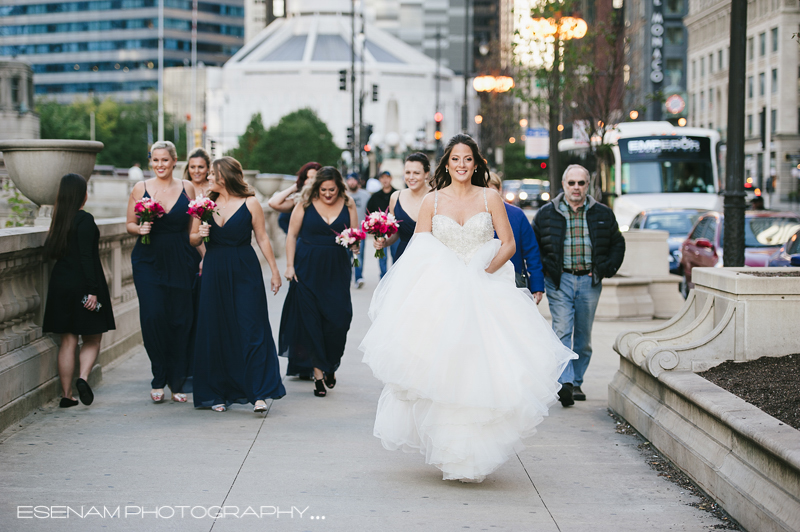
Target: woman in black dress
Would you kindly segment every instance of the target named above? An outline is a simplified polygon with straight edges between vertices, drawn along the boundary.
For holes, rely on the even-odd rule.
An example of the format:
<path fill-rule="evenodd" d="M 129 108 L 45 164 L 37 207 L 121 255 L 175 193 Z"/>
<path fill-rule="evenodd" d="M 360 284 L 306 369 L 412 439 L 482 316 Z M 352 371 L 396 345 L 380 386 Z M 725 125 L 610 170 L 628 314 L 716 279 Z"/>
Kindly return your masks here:
<path fill-rule="evenodd" d="M 151 399 L 158 404 L 164 400 L 164 387 L 169 384 L 174 402 L 187 402 L 185 385 L 190 372 L 191 350 L 194 316 L 192 287 L 198 270 L 199 256 L 189 242 L 192 217 L 187 213 L 190 198 L 196 198 L 196 191 L 191 182 L 174 178 L 172 174 L 178 157 L 173 143 L 161 140 L 151 147 L 151 166 L 156 174 L 154 178 L 138 182 L 134 187 L 129 199 L 127 218 L 127 232 L 137 236 L 150 235 L 150 243 L 137 242 L 131 256 L 134 283 L 138 294 L 143 343 L 151 362 L 153 378 L 151 382 Z M 146 196 L 160 202 L 167 214 L 153 222 L 138 223 L 134 209 L 136 202 Z"/>
<path fill-rule="evenodd" d="M 262 269 L 251 242 L 253 234 L 271 270 L 270 288 L 275 295 L 281 286 L 281 279 L 266 230 L 262 207 L 245 181 L 240 163 L 230 156 L 214 160 L 209 177 L 211 197 L 218 207 L 208 225 L 201 225 L 200 220 L 194 220 L 190 241 L 198 246 L 208 237 L 200 295 L 193 390 L 195 407 L 209 407 L 216 411 L 224 412 L 231 403 L 253 403 L 255 412 L 267 412 L 266 399 L 277 399 L 285 395 L 274 341 L 268 318 L 267 299 Z"/>
<path fill-rule="evenodd" d="M 268 204 L 271 208 L 279 213 L 278 224 L 287 234 L 292 211 L 301 198 L 300 195 L 306 183 L 313 183 L 317 172 L 322 166 L 316 162 L 308 162 L 298 171 L 296 183 L 284 190 L 275 193 L 270 199 Z"/>
<path fill-rule="evenodd" d="M 404 165 L 404 179 L 407 189 L 394 192 L 390 199 L 389 212 L 394 215 L 399 224 L 398 233 L 387 239 L 377 239 L 373 241 L 375 249 L 383 249 L 391 247 L 399 238 L 400 242 L 394 255 L 395 262 L 400 258 L 414 234 L 416 227 L 416 221 L 424 198 L 431 190 L 429 183 L 430 175 L 430 163 L 428 157 L 423 153 L 417 152 L 409 155 L 406 159 Z"/>
<path fill-rule="evenodd" d="M 355 205 L 346 193 L 345 183 L 340 173 L 334 167 L 322 167 L 317 174 L 306 201 L 297 204 L 292 213 L 286 244 L 286 279 L 291 282 L 282 313 L 279 338 L 281 355 L 289 358 L 287 375 L 313 375 L 316 382 L 314 394 L 319 397 L 326 396 L 325 385 L 332 389 L 336 383 L 335 372 L 339 367 L 352 317 L 350 290 L 351 265 L 349 250 L 335 242 L 336 234 L 349 227 L 358 227 L 358 217 Z M 354 245 L 351 249 L 356 253 L 360 246 Z"/>
<path fill-rule="evenodd" d="M 72 381 L 75 365 L 75 353 L 80 335 L 83 341 L 79 357 L 79 375 L 76 385 L 81 403 L 88 405 L 93 402 L 93 393 L 87 381 L 99 353 L 102 333 L 115 329 L 115 325 L 108 288 L 99 255 L 99 231 L 91 214 L 81 210 L 87 198 L 86 180 L 78 174 L 67 174 L 61 179 L 50 228 L 44 247 L 44 257 L 57 260 L 50 277 L 42 331 L 62 335 L 58 356 L 58 367 L 62 390 L 61 409 L 79 404 L 72 396 Z"/>

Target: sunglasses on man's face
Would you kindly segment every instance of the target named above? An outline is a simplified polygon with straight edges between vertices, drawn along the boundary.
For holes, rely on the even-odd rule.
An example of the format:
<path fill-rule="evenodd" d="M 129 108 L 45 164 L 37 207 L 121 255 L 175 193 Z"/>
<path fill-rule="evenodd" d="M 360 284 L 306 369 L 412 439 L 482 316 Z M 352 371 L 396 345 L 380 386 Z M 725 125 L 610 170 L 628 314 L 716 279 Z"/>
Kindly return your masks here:
<path fill-rule="evenodd" d="M 582 187 L 586 185 L 586 181 L 585 180 L 581 180 L 579 181 L 567 181 L 567 185 L 570 187 L 578 186 Z"/>

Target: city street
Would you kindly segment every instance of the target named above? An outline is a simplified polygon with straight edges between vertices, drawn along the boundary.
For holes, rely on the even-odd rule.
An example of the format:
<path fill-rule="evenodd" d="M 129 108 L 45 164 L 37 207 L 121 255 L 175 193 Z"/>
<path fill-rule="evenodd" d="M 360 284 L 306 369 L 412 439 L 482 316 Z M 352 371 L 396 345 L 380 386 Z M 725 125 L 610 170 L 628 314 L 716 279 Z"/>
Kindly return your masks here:
<path fill-rule="evenodd" d="M 581 532 L 703 531 L 719 523 L 711 515 L 688 505 L 697 500 L 652 470 L 639 450 L 637 438 L 615 433 L 615 421 L 607 412 L 607 387 L 619 362 L 610 345 L 620 331 L 651 326 L 651 322 L 599 322 L 594 329 L 595 354 L 584 387 L 589 400 L 566 409 L 556 403 L 531 445 L 478 485 L 441 480 L 441 474 L 420 455 L 386 451 L 372 434 L 373 417 L 381 386 L 361 360 L 357 346 L 368 328 L 367 307 L 378 280 L 376 260 L 367 258 L 365 288 L 352 291 L 355 314 L 336 388 L 324 400 L 313 396 L 311 382 L 286 379 L 287 396 L 271 404 L 267 416 L 254 414 L 251 406 L 234 406 L 226 413 L 192 409 L 191 404 L 153 404 L 149 398 L 149 361 L 140 347 L 111 368 L 106 368 L 93 405 L 63 410 L 54 402 L 0 435 L 0 531 L 170 530 L 193 531 L 305 530 L 314 531 L 387 530 L 499 530 Z M 277 332 L 285 285 L 269 306 L 273 331 Z"/>

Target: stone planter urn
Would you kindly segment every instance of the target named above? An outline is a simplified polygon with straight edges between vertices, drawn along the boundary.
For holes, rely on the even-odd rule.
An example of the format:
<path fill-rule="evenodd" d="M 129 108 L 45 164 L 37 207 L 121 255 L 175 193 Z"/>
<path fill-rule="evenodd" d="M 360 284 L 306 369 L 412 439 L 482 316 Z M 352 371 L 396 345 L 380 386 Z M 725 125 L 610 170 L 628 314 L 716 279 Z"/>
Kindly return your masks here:
<path fill-rule="evenodd" d="M 274 193 L 282 189 L 284 175 L 280 174 L 275 174 L 263 173 L 257 175 L 255 181 L 255 188 L 267 199 L 271 197 Z"/>
<path fill-rule="evenodd" d="M 37 226 L 49 226 L 53 206 L 55 202 L 61 177 L 68 173 L 75 173 L 84 176 L 88 181 L 94 169 L 97 155 L 104 147 L 103 142 L 91 141 L 50 139 L 0 140 L 0 148 L 10 177 L 18 190 L 26 197 L 40 207 L 39 214 L 34 223 Z"/>

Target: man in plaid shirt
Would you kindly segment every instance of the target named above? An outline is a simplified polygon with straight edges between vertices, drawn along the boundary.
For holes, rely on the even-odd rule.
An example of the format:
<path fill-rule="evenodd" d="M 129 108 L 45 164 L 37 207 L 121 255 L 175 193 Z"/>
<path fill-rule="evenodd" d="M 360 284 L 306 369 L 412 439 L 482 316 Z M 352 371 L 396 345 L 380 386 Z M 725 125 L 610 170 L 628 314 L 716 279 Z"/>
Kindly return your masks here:
<path fill-rule="evenodd" d="M 592 326 L 602 287 L 602 278 L 614 276 L 624 259 L 625 244 L 612 211 L 588 195 L 590 176 L 588 171 L 580 165 L 569 165 L 562 176 L 563 192 L 539 210 L 533 224 L 539 246 L 545 277 L 545 288 L 552 317 L 552 326 L 564 345 L 577 353 L 579 358 L 569 362 L 558 381 L 563 384 L 558 397 L 563 406 L 572 406 L 575 400 L 585 400 L 586 396 L 581 387 L 592 353 L 591 340 Z"/>

